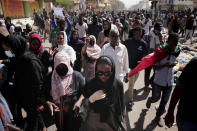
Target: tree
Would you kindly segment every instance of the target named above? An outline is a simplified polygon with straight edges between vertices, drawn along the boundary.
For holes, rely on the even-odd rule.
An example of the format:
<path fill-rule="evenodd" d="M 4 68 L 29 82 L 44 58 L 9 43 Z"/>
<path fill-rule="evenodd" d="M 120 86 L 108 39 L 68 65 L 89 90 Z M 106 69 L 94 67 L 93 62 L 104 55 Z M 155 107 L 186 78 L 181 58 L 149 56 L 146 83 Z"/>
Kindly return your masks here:
<path fill-rule="evenodd" d="M 120 10 L 125 9 L 125 6 L 123 2 L 119 0 L 114 1 L 116 2 L 111 3 L 111 6 L 112 10 Z"/>

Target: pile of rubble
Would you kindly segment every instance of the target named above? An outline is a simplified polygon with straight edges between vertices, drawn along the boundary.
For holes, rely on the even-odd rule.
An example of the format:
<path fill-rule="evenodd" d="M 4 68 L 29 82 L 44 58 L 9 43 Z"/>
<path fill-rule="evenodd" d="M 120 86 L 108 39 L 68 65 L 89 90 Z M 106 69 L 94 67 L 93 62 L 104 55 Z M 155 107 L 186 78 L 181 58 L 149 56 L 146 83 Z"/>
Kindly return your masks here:
<path fill-rule="evenodd" d="M 184 45 L 179 45 L 180 49 L 181 47 L 181 52 L 177 59 L 177 63 L 175 67 L 174 68 L 173 67 L 174 73 L 175 84 L 177 81 L 177 79 L 181 74 L 184 68 L 187 64 L 193 57 L 197 55 L 197 49 L 193 48 L 195 47 L 190 47 L 187 45 L 188 46 Z"/>

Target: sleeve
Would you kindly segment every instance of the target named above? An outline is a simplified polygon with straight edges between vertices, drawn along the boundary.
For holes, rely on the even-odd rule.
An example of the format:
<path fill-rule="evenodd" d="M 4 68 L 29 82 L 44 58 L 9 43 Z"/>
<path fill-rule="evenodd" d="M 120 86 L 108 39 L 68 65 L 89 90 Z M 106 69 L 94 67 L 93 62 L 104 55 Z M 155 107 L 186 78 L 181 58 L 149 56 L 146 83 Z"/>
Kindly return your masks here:
<path fill-rule="evenodd" d="M 97 45 L 100 45 L 102 41 L 101 38 L 102 40 L 101 36 L 102 38 L 102 32 L 100 32 L 98 36 Z"/>
<path fill-rule="evenodd" d="M 148 45 L 145 41 L 143 48 L 144 46 L 143 57 L 148 54 L 148 48 L 147 47 Z"/>
<path fill-rule="evenodd" d="M 82 94 L 82 90 L 84 89 L 85 85 L 85 79 L 81 74 L 79 71 L 79 79 L 80 77 L 79 85 L 80 89 L 79 90 L 80 94 Z"/>
<path fill-rule="evenodd" d="M 150 49 L 155 48 L 153 47 L 154 43 L 154 37 L 150 35 L 149 37 L 150 39 L 149 45 L 148 43 Z"/>
<path fill-rule="evenodd" d="M 50 56 L 47 50 L 46 50 L 42 53 L 41 60 L 42 62 L 45 67 L 48 68 L 50 64 Z"/>
<path fill-rule="evenodd" d="M 3 84 L 7 79 L 8 70 L 7 69 L 5 65 L 4 64 L 0 64 L 0 90 Z"/>
<path fill-rule="evenodd" d="M 68 39 L 69 39 L 72 27 L 71 21 L 67 18 L 66 20 L 67 24 L 66 35 L 67 33 Z"/>
<path fill-rule="evenodd" d="M 118 94 L 119 92 L 120 106 L 121 110 L 121 114 L 124 114 L 125 109 L 125 105 L 124 102 L 125 104 L 124 99 L 124 93 L 123 84 L 124 83 L 120 82 L 119 87 L 118 86 L 119 90 Z"/>
<path fill-rule="evenodd" d="M 70 48 L 67 53 L 68 53 L 69 56 L 72 63 L 73 65 L 76 59 L 76 53 L 72 47 L 70 47 Z"/>
<path fill-rule="evenodd" d="M 89 84 L 87 82 L 82 90 L 82 93 L 85 98 L 89 98 L 90 96 L 90 90 L 88 89 L 89 85 L 88 87 Z"/>
<path fill-rule="evenodd" d="M 122 62 L 126 63 L 124 65 L 124 70 L 125 74 L 128 73 L 129 73 L 129 66 L 128 53 L 126 46 L 124 49 L 124 61 Z"/>
<path fill-rule="evenodd" d="M 85 22 L 85 30 L 88 30 L 88 26 Z"/>
<path fill-rule="evenodd" d="M 45 97 L 44 93 L 43 82 L 42 71 L 41 66 L 37 60 L 32 60 L 30 70 L 31 68 L 31 74 L 30 74 L 32 79 L 31 80 L 32 82 L 30 83 L 36 95 L 36 98 L 35 98 L 38 105 L 40 105 L 44 103 L 45 101 Z"/>
<path fill-rule="evenodd" d="M 91 32 L 91 24 L 86 25 L 88 26 L 87 33 L 88 34 L 92 33 Z M 85 27 L 85 29 L 86 29 L 86 28 Z"/>
<path fill-rule="evenodd" d="M 104 45 L 101 50 L 100 56 L 101 56 L 105 55 L 104 50 L 105 52 L 105 45 Z"/>
<path fill-rule="evenodd" d="M 152 26 L 152 22 L 153 21 L 149 20 L 149 26 Z"/>

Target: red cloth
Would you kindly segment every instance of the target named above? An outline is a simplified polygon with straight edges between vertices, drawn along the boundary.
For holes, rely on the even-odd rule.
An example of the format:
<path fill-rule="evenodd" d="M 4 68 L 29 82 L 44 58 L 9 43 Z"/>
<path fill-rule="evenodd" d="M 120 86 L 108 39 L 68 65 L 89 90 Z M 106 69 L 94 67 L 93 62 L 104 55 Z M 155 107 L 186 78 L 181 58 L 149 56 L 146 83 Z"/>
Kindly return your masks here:
<path fill-rule="evenodd" d="M 147 68 L 158 62 L 168 56 L 168 53 L 163 51 L 159 46 L 153 54 L 148 54 L 147 56 L 143 57 L 140 63 L 132 70 L 131 71 L 129 74 L 129 77 L 131 77 L 135 74 L 142 70 Z"/>
<path fill-rule="evenodd" d="M 39 57 L 40 57 L 41 54 L 44 49 L 44 46 L 42 44 L 42 39 L 40 35 L 35 33 L 33 33 L 30 37 L 30 42 L 34 39 L 38 39 L 40 43 L 40 46 L 38 50 L 33 49 L 31 46 L 31 43 L 28 48 L 29 48 L 29 51 L 33 52 L 33 53 Z"/>

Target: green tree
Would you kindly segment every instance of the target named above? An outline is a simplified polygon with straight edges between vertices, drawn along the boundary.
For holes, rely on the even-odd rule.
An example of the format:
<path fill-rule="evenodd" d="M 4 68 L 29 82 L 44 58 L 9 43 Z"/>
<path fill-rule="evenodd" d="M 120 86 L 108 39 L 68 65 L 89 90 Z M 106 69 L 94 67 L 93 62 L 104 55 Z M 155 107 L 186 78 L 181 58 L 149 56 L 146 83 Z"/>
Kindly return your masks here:
<path fill-rule="evenodd" d="M 120 10 L 125 9 L 125 6 L 123 2 L 119 0 L 114 1 L 116 2 L 111 3 L 111 6 L 112 10 Z"/>

